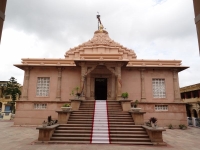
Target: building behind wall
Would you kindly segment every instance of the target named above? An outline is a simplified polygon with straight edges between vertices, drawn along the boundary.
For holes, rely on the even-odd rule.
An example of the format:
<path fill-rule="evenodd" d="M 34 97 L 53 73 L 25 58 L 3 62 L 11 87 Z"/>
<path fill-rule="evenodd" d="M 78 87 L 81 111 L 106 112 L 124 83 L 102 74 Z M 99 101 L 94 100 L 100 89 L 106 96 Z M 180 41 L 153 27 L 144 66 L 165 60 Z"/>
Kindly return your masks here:
<path fill-rule="evenodd" d="M 182 66 L 180 60 L 150 60 L 136 59 L 136 55 L 134 51 L 125 47 L 114 41 L 108 36 L 108 32 L 104 30 L 99 30 L 94 32 L 94 37 L 90 40 L 70 50 L 65 53 L 65 58 L 53 59 L 40 58 L 36 59 L 22 59 L 22 64 L 15 64 L 15 66 L 25 71 L 24 76 L 23 90 L 21 98 L 17 103 L 16 113 L 14 123 L 16 125 L 28 124 L 33 125 L 41 124 L 50 114 L 55 120 L 57 116 L 56 110 L 60 110 L 60 107 L 71 98 L 70 94 L 74 88 L 78 86 L 82 92 L 81 99 L 88 101 L 101 99 L 110 100 L 120 100 L 122 92 L 128 92 L 131 100 L 139 100 L 139 105 L 143 110 L 147 112 L 144 117 L 146 122 L 151 117 L 157 117 L 159 126 L 166 126 L 170 124 L 177 126 L 180 124 L 186 124 L 186 113 L 185 104 L 181 100 L 180 96 L 178 72 L 179 72 L 189 67 Z"/>
<path fill-rule="evenodd" d="M 200 83 L 192 85 L 191 85 L 180 88 L 181 96 L 182 101 L 186 103 L 187 109 L 187 116 L 189 117 L 200 118 Z"/>

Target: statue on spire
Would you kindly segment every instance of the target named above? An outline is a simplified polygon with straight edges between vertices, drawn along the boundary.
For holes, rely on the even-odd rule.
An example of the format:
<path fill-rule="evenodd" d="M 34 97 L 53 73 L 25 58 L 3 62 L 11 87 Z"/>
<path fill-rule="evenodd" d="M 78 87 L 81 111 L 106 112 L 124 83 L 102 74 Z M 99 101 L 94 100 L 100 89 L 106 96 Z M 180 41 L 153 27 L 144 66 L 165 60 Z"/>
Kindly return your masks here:
<path fill-rule="evenodd" d="M 99 12 L 96 13 L 98 13 L 97 17 L 98 21 L 98 29 L 100 32 L 104 32 L 103 31 L 104 28 L 102 23 L 101 22 Z"/>

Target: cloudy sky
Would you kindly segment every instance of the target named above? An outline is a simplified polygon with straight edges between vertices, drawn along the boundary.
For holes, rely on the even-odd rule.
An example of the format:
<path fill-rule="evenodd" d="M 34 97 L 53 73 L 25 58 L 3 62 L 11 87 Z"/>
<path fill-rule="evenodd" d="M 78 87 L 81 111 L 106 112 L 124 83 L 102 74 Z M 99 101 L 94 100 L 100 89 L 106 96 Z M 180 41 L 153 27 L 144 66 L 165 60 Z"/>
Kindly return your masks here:
<path fill-rule="evenodd" d="M 13 64 L 21 64 L 21 58 L 63 58 L 66 51 L 92 38 L 95 30 L 97 30 L 97 21 L 96 16 L 98 11 L 100 13 L 102 22 L 104 26 L 113 40 L 135 51 L 138 59 L 170 59 L 182 60 L 182 65 L 186 66 L 190 66 L 190 68 L 179 73 L 179 77 L 180 87 L 186 86 L 192 84 L 200 83 L 200 60 L 198 46 L 196 29 L 194 21 L 194 13 L 192 0 L 70 0 L 61 0 L 57 1 L 53 0 L 7 0 L 6 16 L 0 48 L 0 81 L 8 80 L 13 75 L 19 83 L 23 84 L 24 71 L 13 66 Z"/>

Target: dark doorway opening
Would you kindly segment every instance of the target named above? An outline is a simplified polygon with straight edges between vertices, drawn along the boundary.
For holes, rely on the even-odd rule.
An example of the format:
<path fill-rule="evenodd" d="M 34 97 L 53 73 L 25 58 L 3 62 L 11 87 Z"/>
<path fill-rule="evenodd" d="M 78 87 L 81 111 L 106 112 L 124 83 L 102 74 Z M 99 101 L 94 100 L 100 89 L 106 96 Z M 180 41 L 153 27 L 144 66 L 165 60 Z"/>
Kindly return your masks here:
<path fill-rule="evenodd" d="M 95 99 L 98 100 L 106 100 L 107 98 L 107 78 L 95 78 Z"/>

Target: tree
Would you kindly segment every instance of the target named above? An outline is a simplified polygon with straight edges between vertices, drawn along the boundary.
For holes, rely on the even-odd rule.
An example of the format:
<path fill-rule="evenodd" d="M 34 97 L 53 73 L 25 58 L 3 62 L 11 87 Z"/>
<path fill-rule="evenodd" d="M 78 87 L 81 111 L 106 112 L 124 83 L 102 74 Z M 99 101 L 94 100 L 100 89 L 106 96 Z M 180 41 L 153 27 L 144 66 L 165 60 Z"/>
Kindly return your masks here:
<path fill-rule="evenodd" d="M 4 94 L 7 95 L 11 95 L 12 100 L 11 105 L 11 112 L 14 113 L 15 113 L 15 106 L 14 108 L 16 97 L 17 99 L 17 95 L 19 95 L 20 97 L 21 93 L 20 88 L 20 84 L 16 82 L 18 81 L 13 77 L 11 77 L 7 83 L 7 86 L 5 90 L 4 89 Z"/>

